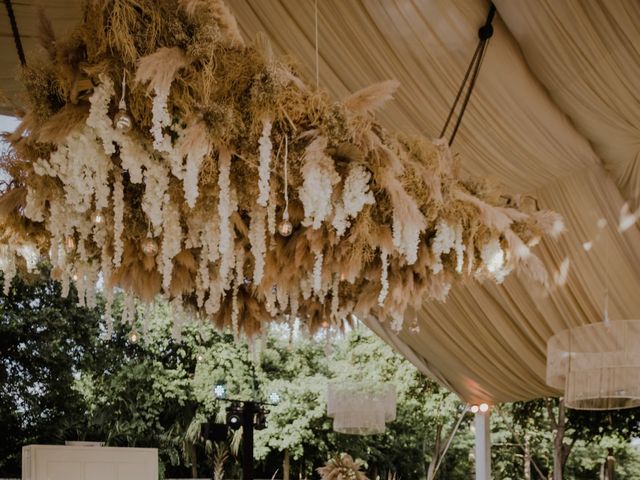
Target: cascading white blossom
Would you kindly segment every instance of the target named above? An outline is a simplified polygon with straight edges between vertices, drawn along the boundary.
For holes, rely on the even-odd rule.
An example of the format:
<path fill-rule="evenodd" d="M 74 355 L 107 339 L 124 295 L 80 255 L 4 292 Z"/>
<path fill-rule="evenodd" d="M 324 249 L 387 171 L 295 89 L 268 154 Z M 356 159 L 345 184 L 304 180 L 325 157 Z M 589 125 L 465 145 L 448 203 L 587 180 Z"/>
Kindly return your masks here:
<path fill-rule="evenodd" d="M 272 143 L 271 139 L 272 121 L 268 118 L 264 118 L 262 122 L 263 127 L 261 136 L 259 140 L 259 182 L 258 180 L 259 194 L 257 200 L 258 205 L 265 207 L 267 206 L 269 199 L 270 166 L 272 151 Z"/>
<path fill-rule="evenodd" d="M 198 270 L 196 278 L 196 299 L 198 307 L 200 308 L 204 305 L 205 295 L 210 288 L 210 279 L 208 253 L 209 246 L 207 242 L 203 242 L 199 258 Z"/>
<path fill-rule="evenodd" d="M 133 140 L 128 136 L 122 135 L 118 140 L 120 151 L 121 167 L 129 173 L 129 180 L 134 184 L 139 184 L 143 182 L 143 168 L 147 165 L 151 165 L 153 160 L 141 143 Z"/>
<path fill-rule="evenodd" d="M 339 314 L 339 283 L 340 281 L 339 276 L 334 274 L 333 283 L 331 287 L 331 293 L 332 297 L 331 302 L 331 316 L 336 322 L 340 319 Z"/>
<path fill-rule="evenodd" d="M 379 293 L 378 300 L 378 305 L 382 307 L 388 294 L 389 289 L 388 276 L 389 263 L 388 262 L 388 252 L 383 249 L 380 254 L 381 264 L 381 276 L 380 280 L 381 284 L 381 289 Z"/>
<path fill-rule="evenodd" d="M 0 245 L 0 270 L 3 274 L 3 293 L 6 297 L 9 293 L 11 284 L 17 273 L 17 268 L 15 260 L 15 252 L 7 245 Z"/>
<path fill-rule="evenodd" d="M 167 127 L 171 125 L 171 118 L 167 106 L 170 90 L 171 89 L 161 90 L 155 88 L 152 103 L 152 126 L 150 130 L 154 140 L 153 145 L 155 150 L 163 152 L 167 152 L 171 151 L 171 140 L 168 134 L 163 134 L 163 128 Z"/>
<path fill-rule="evenodd" d="M 201 242 L 203 245 L 207 243 L 208 261 L 211 263 L 218 261 L 220 255 L 219 250 L 219 239 L 220 231 L 217 224 L 217 220 L 213 219 L 205 224 L 202 234 Z"/>
<path fill-rule="evenodd" d="M 16 254 L 20 256 L 25 260 L 26 266 L 28 272 L 33 272 L 37 265 L 40 258 L 39 252 L 35 246 L 31 244 L 21 244 L 16 249 Z"/>
<path fill-rule="evenodd" d="M 314 282 L 313 277 L 313 270 L 311 270 L 310 278 L 302 278 L 300 282 L 300 291 L 302 294 L 303 300 L 308 300 L 311 296 L 313 292 L 313 286 Z"/>
<path fill-rule="evenodd" d="M 253 282 L 255 286 L 259 285 L 263 278 L 265 263 L 265 256 L 267 248 L 266 241 L 265 208 L 256 205 L 252 211 L 249 232 L 249 238 L 251 246 L 251 252 L 254 258 L 254 263 Z"/>
<path fill-rule="evenodd" d="M 267 227 L 268 231 L 271 236 L 275 235 L 277 226 L 276 221 L 276 210 L 277 202 L 275 190 L 271 189 L 270 192 L 270 197 L 269 202 L 267 208 Z"/>
<path fill-rule="evenodd" d="M 197 122 L 189 127 L 184 136 L 184 143 L 187 148 L 186 155 L 185 169 L 183 183 L 186 202 L 190 208 L 194 208 L 199 194 L 199 175 L 201 166 L 206 156 L 210 153 L 211 147 L 205 125 L 201 122 Z M 182 154 L 182 149 L 177 149 Z"/>
<path fill-rule="evenodd" d="M 232 311 L 231 315 L 232 325 L 232 331 L 235 339 L 239 339 L 239 314 L 238 293 L 240 285 L 244 285 L 244 273 L 245 253 L 244 248 L 241 244 L 236 250 L 235 259 L 235 278 L 233 283 L 232 304 Z"/>
<path fill-rule="evenodd" d="M 28 187 L 26 197 L 26 204 L 24 210 L 24 215 L 31 220 L 35 222 L 41 222 L 45 220 L 46 204 L 46 198 L 35 189 Z"/>
<path fill-rule="evenodd" d="M 161 162 L 150 162 L 144 172 L 145 190 L 143 197 L 141 208 L 147 216 L 153 230 L 154 235 L 159 235 L 162 230 L 164 219 L 166 214 L 163 209 L 164 200 L 169 183 L 168 169 Z"/>
<path fill-rule="evenodd" d="M 289 297 L 285 289 L 283 288 L 277 288 L 276 286 L 275 292 L 278 305 L 278 310 L 281 312 L 285 312 L 289 305 Z"/>
<path fill-rule="evenodd" d="M 440 273 L 443 269 L 442 259 L 441 256 L 450 252 L 456 244 L 456 232 L 445 220 L 439 219 L 436 225 L 436 234 L 433 240 L 431 248 L 435 261 L 430 267 L 433 273 Z"/>
<path fill-rule="evenodd" d="M 480 253 L 481 258 L 485 267 L 494 277 L 498 283 L 502 283 L 507 272 L 504 270 L 505 256 L 499 238 L 494 237 L 482 246 Z"/>
<path fill-rule="evenodd" d="M 402 222 L 396 213 L 394 212 L 393 220 L 392 224 L 393 244 L 397 251 L 403 255 L 409 265 L 415 263 L 417 259 L 418 248 L 420 241 L 420 235 L 422 231 L 422 226 L 411 222 Z"/>
<path fill-rule="evenodd" d="M 313 291 L 316 295 L 321 296 L 322 292 L 322 277 L 323 257 L 323 253 L 318 250 L 315 254 L 315 260 L 313 270 Z"/>
<path fill-rule="evenodd" d="M 290 324 L 295 320 L 298 314 L 299 308 L 299 294 L 296 292 L 295 294 L 291 295 L 290 300 L 290 319 L 289 317 Z"/>
<path fill-rule="evenodd" d="M 99 84 L 94 89 L 92 94 L 89 99 L 91 105 L 88 117 L 86 123 L 89 127 L 93 128 L 97 137 L 101 140 L 105 155 L 111 156 L 116 152 L 115 144 L 119 139 L 119 135 L 113 127 L 113 121 L 109 115 L 109 109 L 111 101 L 115 94 L 113 81 L 107 75 L 101 74 L 99 77 Z"/>
<path fill-rule="evenodd" d="M 392 313 L 391 311 L 391 318 L 392 320 L 390 326 L 392 331 L 396 333 L 398 333 L 402 330 L 404 322 L 404 318 L 402 314 L 398 312 L 393 311 Z"/>
<path fill-rule="evenodd" d="M 463 241 L 463 231 L 462 226 L 460 222 L 457 222 L 455 229 L 455 241 L 454 246 L 456 257 L 456 273 L 462 273 L 463 268 L 464 264 L 464 253 L 465 249 Z"/>
<path fill-rule="evenodd" d="M 219 170 L 218 185 L 220 190 L 218 204 L 219 230 L 219 251 L 221 260 L 220 263 L 220 280 L 224 282 L 228 276 L 231 264 L 230 258 L 233 254 L 233 229 L 231 223 L 231 202 L 230 179 L 231 155 L 228 150 L 221 150 L 219 153 Z"/>
<path fill-rule="evenodd" d="M 129 324 L 133 326 L 135 322 L 136 304 L 136 300 L 134 295 L 130 294 L 124 293 L 123 297 L 123 311 L 121 319 L 121 323 L 125 325 Z"/>
<path fill-rule="evenodd" d="M 205 304 L 205 310 L 207 314 L 212 315 L 218 312 L 221 306 L 221 298 L 222 292 L 221 288 L 220 283 L 215 281 L 211 281 L 210 284 L 209 296 Z"/>
<path fill-rule="evenodd" d="M 113 264 L 117 268 L 121 265 L 124 247 L 122 237 L 124 230 L 124 189 L 122 175 L 118 172 L 114 173 L 113 196 L 114 228 L 114 246 Z"/>
<path fill-rule="evenodd" d="M 332 213 L 333 206 L 331 200 L 334 185 L 340 181 L 340 177 L 335 169 L 333 159 L 326 154 L 327 141 L 325 137 L 319 136 L 307 146 L 304 157 L 304 164 L 301 170 L 303 178 L 303 184 L 298 193 L 304 208 L 305 217 L 302 224 L 317 229 L 321 226 L 323 221 Z"/>
<path fill-rule="evenodd" d="M 84 270 L 85 282 L 85 292 L 86 306 L 91 309 L 94 309 L 97 305 L 96 291 L 99 272 L 99 265 L 87 264 Z"/>
<path fill-rule="evenodd" d="M 178 207 L 171 202 L 170 195 L 166 194 L 164 200 L 164 218 L 162 242 L 160 256 L 160 262 L 162 277 L 162 282 L 163 290 L 167 293 L 169 292 L 172 278 L 174 257 L 179 254 L 182 248 L 182 228 L 180 222 L 180 213 Z"/>
<path fill-rule="evenodd" d="M 360 165 L 354 165 L 350 169 L 344 183 L 341 200 L 336 206 L 332 224 L 336 230 L 338 236 L 342 236 L 350 225 L 349 218 L 355 218 L 365 205 L 370 205 L 375 203 L 375 199 L 372 192 L 369 190 L 370 174 L 365 168 Z"/>
<path fill-rule="evenodd" d="M 273 286 L 264 290 L 265 302 L 265 306 L 268 312 L 272 317 L 276 317 L 279 312 L 276 303 L 277 300 L 276 295 L 276 288 L 277 287 Z"/>
<path fill-rule="evenodd" d="M 95 206 L 98 211 L 107 208 L 110 191 L 108 184 L 109 171 L 112 164 L 111 159 L 105 155 L 103 150 L 96 141 L 95 134 L 90 127 L 86 126 L 81 130 L 77 130 L 68 135 L 63 144 L 59 145 L 57 150 L 52 152 L 48 161 L 40 159 L 33 164 L 35 173 L 42 176 L 47 175 L 58 178 L 63 182 L 65 193 L 65 202 L 71 206 L 75 211 L 82 213 L 88 211 Z"/>

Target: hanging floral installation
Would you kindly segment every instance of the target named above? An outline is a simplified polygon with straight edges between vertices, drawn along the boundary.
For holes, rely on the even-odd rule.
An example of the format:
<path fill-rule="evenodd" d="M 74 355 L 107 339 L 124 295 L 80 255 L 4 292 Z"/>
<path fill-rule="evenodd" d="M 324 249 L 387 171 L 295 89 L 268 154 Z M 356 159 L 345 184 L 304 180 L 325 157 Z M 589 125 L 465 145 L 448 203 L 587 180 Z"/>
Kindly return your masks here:
<path fill-rule="evenodd" d="M 191 314 L 252 337 L 267 322 L 297 315 L 311 330 L 357 316 L 390 319 L 398 330 L 406 309 L 431 299 L 444 301 L 452 284 L 469 279 L 501 281 L 516 269 L 545 284 L 548 276 L 540 260 L 529 250 L 545 235 L 558 235 L 564 227 L 558 214 L 539 210 L 534 199 L 505 195 L 482 179 L 463 177 L 446 142 L 388 132 L 371 114 L 393 95 L 398 83 L 391 80 L 366 88 L 341 101 L 332 101 L 326 91 L 308 86 L 294 66 L 277 58 L 263 35 L 246 44 L 232 15 L 222 0 L 92 0 L 84 3 L 84 22 L 64 38 L 57 38 L 45 18 L 42 22 L 43 57 L 22 70 L 28 101 L 20 127 L 9 138 L 13 151 L 3 157 L 2 167 L 11 178 L 0 200 L 0 262 L 5 284 L 40 257 L 47 257 L 66 292 L 74 281 L 82 304 L 95 305 L 96 281 L 101 278 L 108 304 L 116 287 L 125 291 L 131 311 L 136 302 L 150 303 L 161 294 Z"/>

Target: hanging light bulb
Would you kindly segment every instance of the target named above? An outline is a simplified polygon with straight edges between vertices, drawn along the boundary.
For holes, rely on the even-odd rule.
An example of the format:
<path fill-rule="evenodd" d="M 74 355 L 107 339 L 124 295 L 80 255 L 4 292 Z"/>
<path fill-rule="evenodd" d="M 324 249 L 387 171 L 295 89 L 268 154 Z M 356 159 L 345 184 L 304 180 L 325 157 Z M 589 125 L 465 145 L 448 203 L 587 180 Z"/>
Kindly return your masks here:
<path fill-rule="evenodd" d="M 289 211 L 285 210 L 282 221 L 278 224 L 277 229 L 278 227 L 278 232 L 284 237 L 288 237 L 292 234 L 293 228 L 293 226 L 289 220 L 288 216 L 288 212 Z"/>
<path fill-rule="evenodd" d="M 126 133 L 130 131 L 133 125 L 133 122 L 127 111 L 123 109 L 120 109 L 114 118 L 114 127 L 122 133 Z"/>
<path fill-rule="evenodd" d="M 99 224 L 103 223 L 104 219 L 104 218 L 101 212 L 95 212 L 93 216 L 93 220 L 95 224 Z"/>
<path fill-rule="evenodd" d="M 72 276 L 72 280 L 75 282 L 77 282 L 79 278 L 77 274 L 74 273 Z"/>
<path fill-rule="evenodd" d="M 204 360 L 204 356 L 202 352 L 199 352 L 196 357 L 196 358 L 198 362 L 202 362 Z"/>
<path fill-rule="evenodd" d="M 122 88 L 122 93 L 121 98 L 119 104 L 119 109 L 118 113 L 114 116 L 114 126 L 118 131 L 122 133 L 126 133 L 131 130 L 133 125 L 133 121 L 127 111 L 126 103 L 125 99 L 126 89 L 126 69 L 123 73 Z"/>
<path fill-rule="evenodd" d="M 141 248 L 143 252 L 146 256 L 155 256 L 158 252 L 159 248 L 157 243 L 154 239 L 149 236 L 142 243 Z"/>
<path fill-rule="evenodd" d="M 76 244 L 75 240 L 73 236 L 67 236 L 65 240 L 65 249 L 67 253 L 71 253 L 75 250 Z"/>
<path fill-rule="evenodd" d="M 128 335 L 128 340 L 131 344 L 135 344 L 139 342 L 140 338 L 140 336 L 136 329 L 135 330 L 135 326 L 130 332 Z"/>

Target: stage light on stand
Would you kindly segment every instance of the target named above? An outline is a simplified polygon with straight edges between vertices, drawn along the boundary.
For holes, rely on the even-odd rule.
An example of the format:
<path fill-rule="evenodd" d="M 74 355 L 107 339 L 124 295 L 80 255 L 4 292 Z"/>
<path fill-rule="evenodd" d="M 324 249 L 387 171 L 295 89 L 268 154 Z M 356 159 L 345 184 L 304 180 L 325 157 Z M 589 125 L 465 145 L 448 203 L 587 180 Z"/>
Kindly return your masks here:
<path fill-rule="evenodd" d="M 233 430 L 238 430 L 242 427 L 243 421 L 243 408 L 237 403 L 235 401 L 227 411 L 226 416 L 226 422 L 227 426 Z"/>

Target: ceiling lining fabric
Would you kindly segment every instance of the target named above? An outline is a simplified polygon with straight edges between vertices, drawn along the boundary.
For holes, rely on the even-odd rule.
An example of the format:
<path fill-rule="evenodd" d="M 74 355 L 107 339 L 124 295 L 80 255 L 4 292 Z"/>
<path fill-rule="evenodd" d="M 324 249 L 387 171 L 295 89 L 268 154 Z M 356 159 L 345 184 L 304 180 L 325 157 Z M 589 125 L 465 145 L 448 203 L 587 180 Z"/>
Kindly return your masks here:
<path fill-rule="evenodd" d="M 610 229 L 599 233 L 601 239 L 589 253 L 580 246 L 598 235 L 597 220 L 603 216 L 614 229 L 624 199 L 632 198 L 640 183 L 640 35 L 640 5 L 621 0 L 607 2 L 499 0 L 492 37 L 472 99 L 454 145 L 463 169 L 472 174 L 492 177 L 512 191 L 534 194 L 544 206 L 564 214 L 569 231 L 557 242 L 543 244 L 537 249 L 552 273 L 568 255 L 572 266 L 565 286 L 546 293 L 512 276 L 502 286 L 470 284 L 453 289 L 447 303 L 426 303 L 418 313 L 420 332 L 392 333 L 386 323 L 368 319 L 369 326 L 422 370 L 470 402 L 522 400 L 557 393 L 545 384 L 546 341 L 553 333 L 568 327 L 600 320 L 606 267 L 611 271 L 610 318 L 637 318 L 640 311 L 640 232 L 636 226 L 621 235 Z M 484 23 L 489 4 L 481 0 L 349 0 L 319 0 L 320 82 L 337 99 L 377 81 L 395 78 L 402 83 L 397 95 L 377 116 L 389 128 L 434 136 L 439 133 L 477 43 L 477 29 Z M 279 52 L 294 57 L 310 79 L 315 78 L 314 0 L 227 0 L 247 38 L 263 30 Z M 59 33 L 79 19 L 78 0 L 54 0 L 45 7 Z M 34 48 L 37 12 L 34 1 L 23 1 L 15 11 L 27 52 Z M 7 74 L 18 64 L 15 51 L 5 48 L 0 54 L 0 87 L 15 97 L 18 90 Z M 5 19 L 0 19 L 0 35 L 5 36 Z"/>

